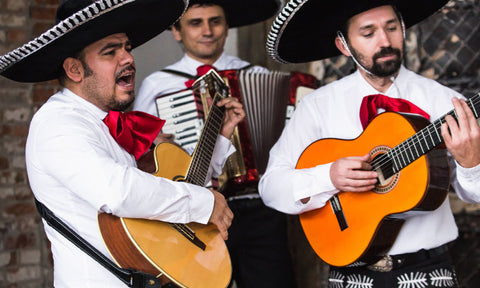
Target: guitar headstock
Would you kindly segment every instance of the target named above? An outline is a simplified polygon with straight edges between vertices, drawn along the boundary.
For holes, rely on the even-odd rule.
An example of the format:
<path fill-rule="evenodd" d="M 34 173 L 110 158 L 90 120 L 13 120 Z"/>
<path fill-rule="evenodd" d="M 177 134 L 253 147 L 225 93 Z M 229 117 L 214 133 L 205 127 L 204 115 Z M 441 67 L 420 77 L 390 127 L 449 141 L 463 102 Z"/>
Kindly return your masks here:
<path fill-rule="evenodd" d="M 199 91 L 203 95 L 207 95 L 214 99 L 218 94 L 219 98 L 225 98 L 229 96 L 229 89 L 223 78 L 213 69 L 210 69 L 207 73 L 196 80 L 192 86 L 192 89 Z"/>

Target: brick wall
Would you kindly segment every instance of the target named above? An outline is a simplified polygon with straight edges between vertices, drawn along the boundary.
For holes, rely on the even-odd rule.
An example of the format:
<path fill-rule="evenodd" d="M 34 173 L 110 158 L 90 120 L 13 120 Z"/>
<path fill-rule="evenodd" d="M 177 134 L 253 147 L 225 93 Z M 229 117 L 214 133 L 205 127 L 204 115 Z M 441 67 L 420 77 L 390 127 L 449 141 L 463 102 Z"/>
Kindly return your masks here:
<path fill-rule="evenodd" d="M 31 287 L 52 287 L 52 268 L 48 246 L 39 217 L 36 212 L 31 191 L 29 189 L 25 167 L 24 148 L 30 120 L 34 112 L 53 92 L 56 87 L 56 83 L 21 84 L 0 77 L 0 216 L 0 288 Z M 52 25 L 55 13 L 59 0 L 0 0 L 0 54 L 2 55 L 23 44 L 42 32 Z"/>

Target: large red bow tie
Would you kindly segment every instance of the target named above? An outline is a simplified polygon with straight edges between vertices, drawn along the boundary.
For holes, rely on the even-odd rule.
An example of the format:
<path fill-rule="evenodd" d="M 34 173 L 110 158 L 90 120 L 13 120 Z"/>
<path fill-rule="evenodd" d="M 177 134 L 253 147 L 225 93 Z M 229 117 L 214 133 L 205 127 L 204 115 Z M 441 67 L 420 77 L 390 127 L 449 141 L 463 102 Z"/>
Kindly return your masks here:
<path fill-rule="evenodd" d="M 200 77 L 204 75 L 209 71 L 212 69 L 216 70 L 216 68 L 214 66 L 205 64 L 197 67 L 197 74 L 195 78 L 193 79 L 189 79 L 189 80 L 185 82 L 186 87 L 188 88 L 192 87 L 193 83 Z"/>
<path fill-rule="evenodd" d="M 377 108 L 382 108 L 386 111 L 393 112 L 404 112 L 409 113 L 418 114 L 430 120 L 430 115 L 424 111 L 414 104 L 407 100 L 403 99 L 391 98 L 387 96 L 380 94 L 375 94 L 373 95 L 365 96 L 362 101 L 360 109 L 360 119 L 364 130 L 377 114 Z"/>
<path fill-rule="evenodd" d="M 137 111 L 127 112 L 125 113 L 117 111 L 110 111 L 103 121 L 107 125 L 112 136 L 127 152 L 134 155 L 137 161 L 147 150 L 148 152 L 154 140 L 161 130 L 165 122 L 165 120 L 143 112 Z"/>

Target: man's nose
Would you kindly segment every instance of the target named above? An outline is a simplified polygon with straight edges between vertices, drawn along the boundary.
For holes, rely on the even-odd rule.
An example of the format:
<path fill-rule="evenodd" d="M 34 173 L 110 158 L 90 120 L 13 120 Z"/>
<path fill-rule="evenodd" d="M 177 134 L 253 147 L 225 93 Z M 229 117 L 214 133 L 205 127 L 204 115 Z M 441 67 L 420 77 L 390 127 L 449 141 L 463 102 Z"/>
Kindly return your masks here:
<path fill-rule="evenodd" d="M 385 30 L 380 30 L 379 33 L 379 41 L 380 47 L 389 47 L 391 46 L 391 42 L 390 38 L 388 34 Z"/>
<path fill-rule="evenodd" d="M 121 59 L 121 63 L 122 65 L 127 64 L 132 64 L 134 62 L 134 58 L 130 51 L 124 50 L 124 54 L 123 52 Z"/>
<path fill-rule="evenodd" d="M 203 26 L 203 34 L 206 35 L 212 35 L 213 31 L 212 33 L 213 30 L 212 27 L 210 23 L 205 23 Z"/>

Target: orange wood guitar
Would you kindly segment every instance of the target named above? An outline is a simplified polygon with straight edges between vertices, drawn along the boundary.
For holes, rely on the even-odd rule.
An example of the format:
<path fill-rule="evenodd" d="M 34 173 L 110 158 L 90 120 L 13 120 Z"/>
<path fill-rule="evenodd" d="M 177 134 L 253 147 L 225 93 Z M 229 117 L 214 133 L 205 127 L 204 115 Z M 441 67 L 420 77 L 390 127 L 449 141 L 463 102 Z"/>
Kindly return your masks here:
<path fill-rule="evenodd" d="M 332 162 L 346 156 L 372 154 L 372 169 L 380 174 L 375 190 L 359 193 L 343 191 L 331 198 L 324 207 L 304 213 L 299 216 L 302 227 L 309 242 L 316 254 L 327 263 L 334 266 L 346 266 L 358 261 L 369 263 L 377 260 L 388 251 L 395 240 L 407 214 L 420 211 L 430 211 L 439 207 L 446 197 L 449 186 L 449 176 L 448 163 L 440 131 L 440 127 L 444 117 L 430 124 L 424 117 L 387 112 L 376 117 L 359 137 L 353 140 L 327 139 L 318 140 L 307 147 L 298 160 L 297 169 L 308 168 Z M 456 117 L 452 110 L 449 114 Z"/>
<path fill-rule="evenodd" d="M 144 219 L 121 218 L 110 214 L 100 213 L 98 217 L 99 226 L 105 243 L 110 253 L 121 268 L 133 268 L 157 276 L 163 284 L 174 282 L 179 287 L 200 288 L 222 288 L 227 287 L 230 281 L 232 271 L 230 258 L 226 245 L 217 228 L 213 224 L 205 225 L 196 223 L 182 224 L 176 224 Z M 192 157 L 175 144 L 161 143 L 154 150 L 155 171 L 153 175 L 177 181 L 183 181 L 202 186 L 206 181 L 208 169 L 216 140 L 223 121 L 224 109 L 215 105 L 222 98 L 228 96 L 228 88 L 215 72 L 210 72 L 196 81 L 202 86 L 198 90 L 206 91 L 214 96 L 213 103 L 198 143 Z"/>

